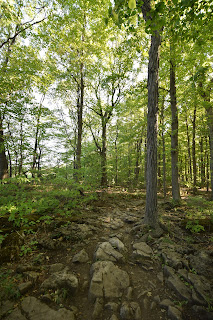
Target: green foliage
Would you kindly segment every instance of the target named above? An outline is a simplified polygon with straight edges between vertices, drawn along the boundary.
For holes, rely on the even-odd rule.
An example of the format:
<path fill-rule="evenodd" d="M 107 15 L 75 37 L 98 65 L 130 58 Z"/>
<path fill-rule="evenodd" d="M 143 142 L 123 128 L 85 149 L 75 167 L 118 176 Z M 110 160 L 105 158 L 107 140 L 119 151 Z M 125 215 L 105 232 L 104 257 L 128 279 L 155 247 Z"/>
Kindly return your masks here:
<path fill-rule="evenodd" d="M 2 268 L 1 270 L 0 268 L 0 301 L 3 299 L 15 299 L 19 298 L 20 294 L 16 284 L 20 277 L 21 276 L 14 276 L 10 270 L 9 271 Z"/>
<path fill-rule="evenodd" d="M 203 226 L 199 224 L 199 220 L 194 220 L 196 221 L 188 221 L 186 225 L 186 229 L 188 229 L 193 233 L 198 233 L 202 231 L 206 231 L 205 230 L 204 226 Z"/>
<path fill-rule="evenodd" d="M 38 242 L 36 241 L 32 241 L 34 240 L 30 241 L 31 242 L 22 246 L 21 247 L 21 251 L 19 255 L 21 256 L 26 255 L 31 253 L 38 248 L 37 247 Z"/>

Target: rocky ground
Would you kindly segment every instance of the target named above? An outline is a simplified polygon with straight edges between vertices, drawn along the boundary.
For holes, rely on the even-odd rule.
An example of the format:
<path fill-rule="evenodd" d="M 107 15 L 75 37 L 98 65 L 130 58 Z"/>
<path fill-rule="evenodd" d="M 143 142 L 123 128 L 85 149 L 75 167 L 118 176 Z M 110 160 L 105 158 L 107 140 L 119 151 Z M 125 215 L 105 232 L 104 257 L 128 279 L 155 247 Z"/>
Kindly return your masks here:
<path fill-rule="evenodd" d="M 213 271 L 213 251 L 210 240 L 211 235 L 206 233 L 199 236 L 193 236 L 181 226 L 184 218 L 184 210 L 180 208 L 176 210 L 162 201 L 159 206 L 159 210 L 161 217 L 161 229 L 154 232 L 143 225 L 142 220 L 144 212 L 145 200 L 134 196 L 112 195 L 105 193 L 101 193 L 98 201 L 84 211 L 76 220 L 69 223 L 62 222 L 53 223 L 45 228 L 41 227 L 34 235 L 29 236 L 29 241 L 36 243 L 36 250 L 32 253 L 15 262 L 4 264 L 3 269 L 11 270 L 11 273 L 16 280 L 16 285 L 18 296 L 15 300 L 1 295 L 0 319 L 13 320 L 86 320 L 94 319 L 105 320 L 162 320 L 198 319 L 202 320 L 213 319 L 212 299 Z"/>

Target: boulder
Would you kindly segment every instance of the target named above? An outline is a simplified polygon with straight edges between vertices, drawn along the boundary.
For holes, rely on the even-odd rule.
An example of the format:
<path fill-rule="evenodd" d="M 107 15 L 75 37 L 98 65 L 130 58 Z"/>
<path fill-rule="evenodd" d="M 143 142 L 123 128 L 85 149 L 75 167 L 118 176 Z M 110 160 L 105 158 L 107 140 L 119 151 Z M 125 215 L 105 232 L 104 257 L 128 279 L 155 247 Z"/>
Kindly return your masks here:
<path fill-rule="evenodd" d="M 72 294 L 76 292 L 78 288 L 78 280 L 76 276 L 74 274 L 70 273 L 66 270 L 63 271 L 54 273 L 42 283 L 41 287 L 43 290 L 52 289 L 56 289 L 65 288 Z"/>
<path fill-rule="evenodd" d="M 124 259 L 123 255 L 121 253 L 114 249 L 112 245 L 108 242 L 102 242 L 98 247 L 95 253 L 95 260 L 108 261 L 116 262 L 117 261 L 123 261 Z"/>
<path fill-rule="evenodd" d="M 37 298 L 33 297 L 28 297 L 23 300 L 21 305 L 22 309 L 26 314 L 29 319 L 30 320 L 75 320 L 75 317 L 73 312 L 64 308 L 62 308 L 57 311 L 52 309 L 44 303 L 40 302 Z"/>
<path fill-rule="evenodd" d="M 97 298 L 105 298 L 110 299 L 117 298 L 121 297 L 125 289 L 129 288 L 129 277 L 127 273 L 116 266 L 110 261 L 98 261 L 93 264 L 91 268 L 91 273 L 92 277 L 89 290 L 89 298 L 94 301 Z"/>

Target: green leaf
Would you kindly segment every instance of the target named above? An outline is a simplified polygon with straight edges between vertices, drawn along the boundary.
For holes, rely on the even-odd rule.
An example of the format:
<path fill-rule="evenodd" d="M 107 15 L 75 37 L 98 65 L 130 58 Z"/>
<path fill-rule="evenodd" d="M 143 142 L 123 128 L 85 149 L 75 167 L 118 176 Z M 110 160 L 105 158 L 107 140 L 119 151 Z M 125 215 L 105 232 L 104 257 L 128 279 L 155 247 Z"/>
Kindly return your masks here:
<path fill-rule="evenodd" d="M 134 0 L 129 0 L 128 5 L 130 9 L 132 9 L 136 8 L 136 1 Z"/>

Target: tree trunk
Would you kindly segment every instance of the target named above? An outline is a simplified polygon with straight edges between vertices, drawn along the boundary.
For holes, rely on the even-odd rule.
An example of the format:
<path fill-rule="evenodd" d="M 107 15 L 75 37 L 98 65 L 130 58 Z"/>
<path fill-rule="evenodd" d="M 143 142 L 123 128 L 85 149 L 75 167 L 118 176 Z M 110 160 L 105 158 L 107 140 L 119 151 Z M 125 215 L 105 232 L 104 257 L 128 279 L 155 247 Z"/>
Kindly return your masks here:
<path fill-rule="evenodd" d="M 76 156 L 76 167 L 75 165 L 76 172 L 75 177 L 78 182 L 80 178 L 80 176 L 81 162 L 82 142 L 83 121 L 83 114 L 84 94 L 84 84 L 83 67 L 83 63 L 81 63 L 80 70 L 81 68 L 80 85 L 79 92 L 80 96 L 78 100 L 77 107 L 78 122 L 77 137 Z"/>
<path fill-rule="evenodd" d="M 9 177 L 8 172 L 8 163 L 5 152 L 4 138 L 3 131 L 3 119 L 0 113 L 0 180 L 5 179 Z"/>
<path fill-rule="evenodd" d="M 175 66 L 173 60 L 171 56 L 170 65 L 170 88 L 171 110 L 172 119 L 171 132 L 171 156 L 172 178 L 172 192 L 173 200 L 178 201 L 180 200 L 180 190 L 179 183 L 178 162 L 178 114 L 176 98 L 175 74 Z M 173 54 L 172 49 L 172 45 L 170 48 L 171 54 Z"/>
<path fill-rule="evenodd" d="M 189 180 L 188 178 L 187 181 L 190 180 L 191 183 L 192 177 L 192 169 L 191 154 L 190 141 L 189 130 L 188 123 L 187 114 L 186 116 L 186 125 L 187 141 L 188 157 L 189 168 L 188 172 L 189 176 Z"/>
<path fill-rule="evenodd" d="M 201 188 L 203 188 L 205 184 L 205 162 L 204 157 L 203 142 L 203 136 L 201 136 L 200 143 L 200 166 L 201 182 Z"/>
<path fill-rule="evenodd" d="M 139 184 L 138 183 L 139 176 L 140 170 L 140 158 L 141 152 L 142 138 L 140 138 L 140 139 L 136 141 L 136 155 L 135 170 L 134 169 L 135 173 L 135 185 Z"/>
<path fill-rule="evenodd" d="M 209 103 L 209 107 L 207 109 L 206 107 L 207 116 L 209 131 L 209 138 L 210 156 L 210 170 L 211 188 L 211 199 L 213 202 L 213 108 Z"/>
<path fill-rule="evenodd" d="M 192 140 L 192 155 L 193 171 L 193 193 L 196 194 L 197 188 L 196 189 L 197 179 L 197 174 L 196 157 L 196 145 L 195 141 L 196 127 L 196 104 L 194 108 L 193 119 L 193 123 L 192 121 L 193 126 L 193 130 L 192 135 L 193 135 Z"/>
<path fill-rule="evenodd" d="M 161 40 L 158 32 L 156 31 L 154 35 L 151 36 L 151 46 L 149 52 L 148 79 L 148 103 L 147 126 L 147 157 L 146 180 L 146 205 L 144 221 L 147 224 L 154 227 L 156 226 L 158 221 L 157 212 L 157 123 L 158 101 L 158 82 L 159 60 L 159 49 Z"/>
<path fill-rule="evenodd" d="M 102 118 L 102 147 L 100 152 L 101 160 L 101 186 L 103 187 L 107 187 L 107 166 L 106 149 L 106 125 L 105 120 L 106 119 Z"/>

